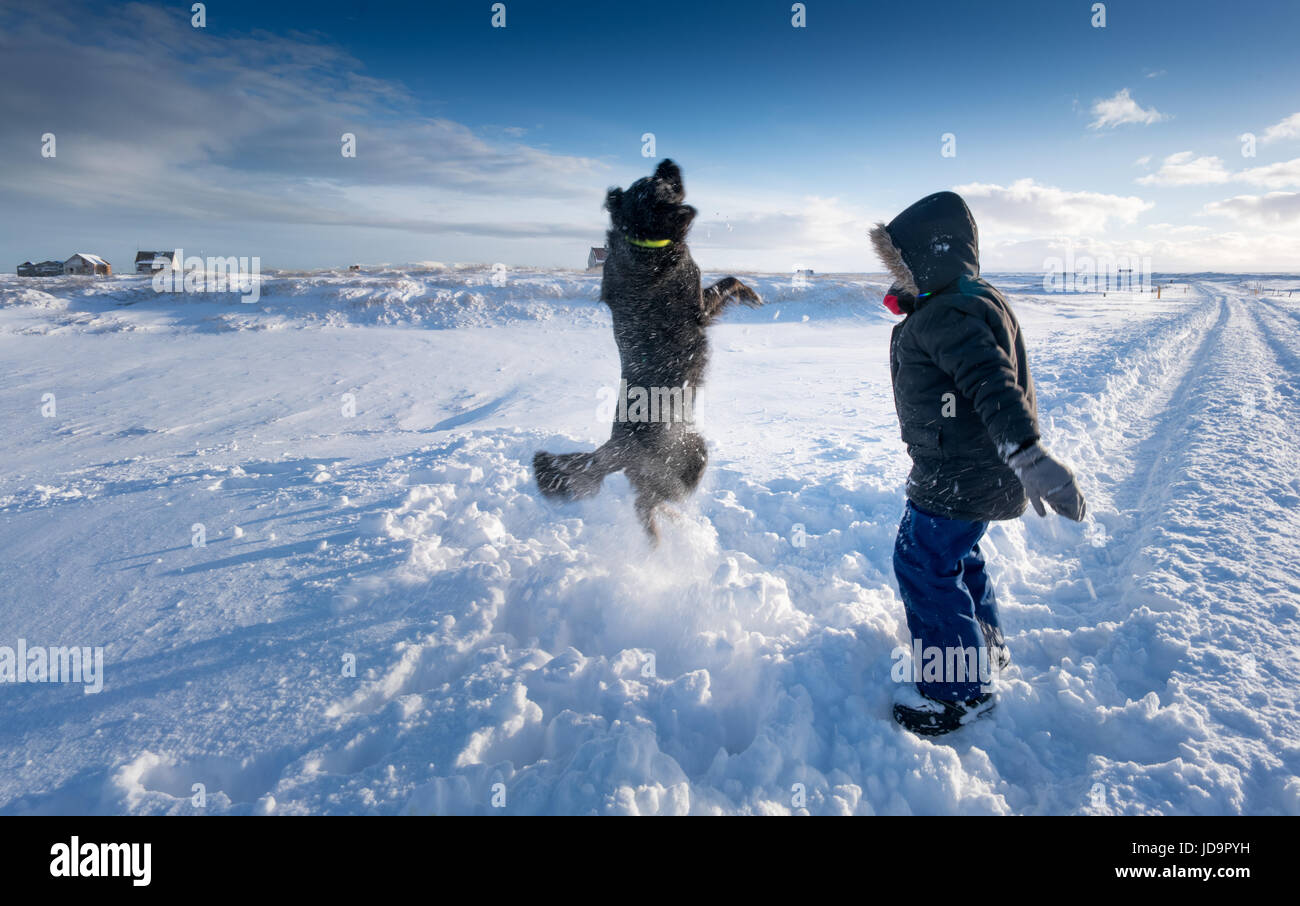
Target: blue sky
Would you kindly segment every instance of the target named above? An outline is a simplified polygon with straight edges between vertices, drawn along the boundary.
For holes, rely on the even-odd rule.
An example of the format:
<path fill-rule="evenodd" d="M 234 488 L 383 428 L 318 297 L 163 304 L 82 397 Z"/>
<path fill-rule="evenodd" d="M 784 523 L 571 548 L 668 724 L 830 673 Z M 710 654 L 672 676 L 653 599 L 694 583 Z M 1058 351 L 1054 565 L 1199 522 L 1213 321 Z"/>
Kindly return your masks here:
<path fill-rule="evenodd" d="M 45 4 L 16 0 L 0 10 L 0 209 L 0 264 L 96 251 L 124 270 L 136 248 L 173 247 L 214 255 L 261 255 L 264 267 L 298 268 L 418 260 L 576 266 L 603 235 L 602 194 L 651 170 L 640 137 L 654 133 L 656 157 L 673 156 L 684 168 L 689 200 L 701 210 L 691 245 L 704 268 L 876 270 L 864 232 L 924 194 L 946 187 L 963 191 L 980 221 L 986 270 L 1037 270 L 1068 243 L 1079 253 L 1149 256 L 1155 270 L 1300 270 L 1300 3 L 1110 2 L 1097 29 L 1092 2 L 805 3 L 807 28 L 793 28 L 791 2 L 632 4 L 506 0 L 506 28 L 492 28 L 491 2 L 207 3 L 205 28 L 192 28 L 190 4 Z M 356 158 L 340 155 L 342 132 L 357 136 Z M 45 133 L 56 135 L 56 157 L 40 156 Z M 1256 134 L 1255 157 L 1242 156 L 1244 133 Z M 941 155 L 943 134 L 955 135 L 955 156 Z"/>

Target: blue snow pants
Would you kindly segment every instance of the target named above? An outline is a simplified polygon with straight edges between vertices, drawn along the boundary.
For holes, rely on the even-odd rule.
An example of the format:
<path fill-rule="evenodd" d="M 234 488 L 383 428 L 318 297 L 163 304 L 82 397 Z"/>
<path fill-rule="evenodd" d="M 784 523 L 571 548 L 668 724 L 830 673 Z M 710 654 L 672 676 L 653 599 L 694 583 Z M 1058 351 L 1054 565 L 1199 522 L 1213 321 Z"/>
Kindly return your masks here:
<path fill-rule="evenodd" d="M 922 652 L 934 646 L 946 652 L 956 647 L 967 649 L 1003 645 L 995 597 L 978 544 L 989 523 L 948 519 L 921 511 L 909 501 L 899 528 L 893 559 L 899 589 L 905 606 L 907 622 L 914 641 L 919 640 Z M 947 672 L 941 681 L 918 681 L 919 690 L 930 697 L 952 701 L 965 700 L 980 694 L 980 678 L 967 676 L 966 682 L 954 682 L 955 673 Z M 917 663 L 918 676 L 922 665 Z"/>

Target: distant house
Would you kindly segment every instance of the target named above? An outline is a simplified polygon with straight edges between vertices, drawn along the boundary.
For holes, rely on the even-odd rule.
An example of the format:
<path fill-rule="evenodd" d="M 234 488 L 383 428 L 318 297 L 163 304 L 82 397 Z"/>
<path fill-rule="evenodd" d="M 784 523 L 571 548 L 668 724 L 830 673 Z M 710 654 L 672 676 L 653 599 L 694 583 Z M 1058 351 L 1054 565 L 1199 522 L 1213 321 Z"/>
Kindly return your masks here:
<path fill-rule="evenodd" d="M 27 261 L 17 266 L 17 275 L 29 277 L 59 276 L 64 273 L 64 266 L 62 261 L 46 261 L 34 263 Z"/>
<path fill-rule="evenodd" d="M 167 268 L 175 270 L 174 251 L 137 251 L 135 258 L 135 273 L 140 274 L 151 274 L 160 269 Z"/>
<path fill-rule="evenodd" d="M 604 247 L 591 247 L 588 258 L 587 267 L 589 269 L 603 268 L 604 263 L 607 255 L 607 249 Z"/>
<path fill-rule="evenodd" d="M 349 271 L 353 272 L 360 271 L 360 265 L 356 264 L 351 264 L 353 265 L 349 265 Z"/>
<path fill-rule="evenodd" d="M 78 275 L 107 276 L 112 274 L 111 266 L 103 259 L 95 255 L 84 253 L 76 253 L 63 263 L 63 274 Z"/>

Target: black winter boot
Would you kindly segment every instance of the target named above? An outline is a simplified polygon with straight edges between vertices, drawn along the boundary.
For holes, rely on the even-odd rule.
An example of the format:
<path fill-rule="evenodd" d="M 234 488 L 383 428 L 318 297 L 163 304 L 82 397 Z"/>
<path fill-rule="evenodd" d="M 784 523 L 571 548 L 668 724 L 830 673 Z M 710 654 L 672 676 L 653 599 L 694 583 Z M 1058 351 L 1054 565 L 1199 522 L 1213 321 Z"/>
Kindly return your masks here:
<path fill-rule="evenodd" d="M 893 708 L 893 714 L 896 721 L 907 730 L 922 736 L 938 736 L 955 730 L 992 710 L 996 703 L 992 693 L 984 693 L 963 701 L 947 701 L 927 696 L 918 689 L 915 696 L 909 696 L 909 701 L 896 703 Z"/>

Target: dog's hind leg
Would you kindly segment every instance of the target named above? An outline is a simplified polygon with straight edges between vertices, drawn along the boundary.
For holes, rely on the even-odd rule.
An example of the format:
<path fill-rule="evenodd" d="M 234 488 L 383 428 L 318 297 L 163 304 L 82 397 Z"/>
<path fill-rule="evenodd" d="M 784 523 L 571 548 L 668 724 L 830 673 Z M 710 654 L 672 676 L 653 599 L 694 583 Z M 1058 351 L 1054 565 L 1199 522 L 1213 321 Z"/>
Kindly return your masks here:
<path fill-rule="evenodd" d="M 647 534 L 652 545 L 656 547 L 660 539 L 658 528 L 656 522 L 656 511 L 662 501 L 661 497 L 650 488 L 638 492 L 635 501 L 635 508 L 638 518 Z"/>
<path fill-rule="evenodd" d="M 663 511 L 662 504 L 686 498 L 699 483 L 707 462 L 707 447 L 703 437 L 693 432 L 683 431 L 670 438 L 662 438 L 654 448 L 640 448 L 635 455 L 630 455 L 624 471 L 636 492 L 636 511 L 643 526 L 653 543 L 657 543 L 659 535 L 655 517 Z"/>
<path fill-rule="evenodd" d="M 605 477 L 623 467 L 618 447 L 608 442 L 595 451 L 588 453 L 552 454 L 542 451 L 536 452 L 533 462 L 534 472 L 540 492 L 548 498 L 571 501 L 589 498 L 598 493 Z"/>
<path fill-rule="evenodd" d="M 635 508 L 638 517 L 652 544 L 658 544 L 659 535 L 655 517 L 657 508 L 665 501 L 674 497 L 673 492 L 678 483 L 676 477 L 661 458 L 661 453 L 639 448 L 628 459 L 624 472 L 636 493 Z"/>
<path fill-rule="evenodd" d="M 680 497 L 693 492 L 698 485 L 707 465 L 708 457 L 707 443 L 702 436 L 694 432 L 688 432 L 683 434 L 677 443 L 669 464 L 673 469 L 680 484 Z"/>

